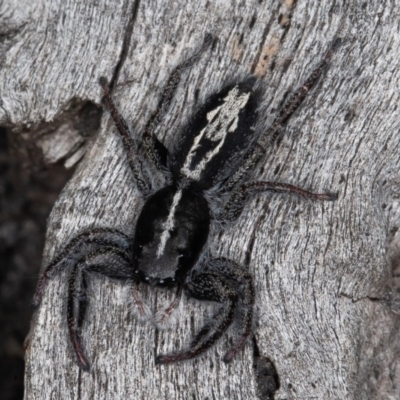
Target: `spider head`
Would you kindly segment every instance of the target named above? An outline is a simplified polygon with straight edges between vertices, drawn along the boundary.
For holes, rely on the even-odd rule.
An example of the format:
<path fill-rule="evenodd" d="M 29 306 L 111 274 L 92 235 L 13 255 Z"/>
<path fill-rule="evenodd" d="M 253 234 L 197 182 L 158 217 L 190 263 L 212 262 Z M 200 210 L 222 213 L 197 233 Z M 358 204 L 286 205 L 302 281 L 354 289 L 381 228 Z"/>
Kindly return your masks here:
<path fill-rule="evenodd" d="M 208 204 L 204 198 L 184 189 L 179 189 L 172 186 L 160 190 L 147 200 L 142 210 L 137 223 L 133 248 L 134 270 L 142 282 L 159 286 L 174 286 L 180 283 L 195 264 L 207 240 L 209 230 L 210 218 Z"/>

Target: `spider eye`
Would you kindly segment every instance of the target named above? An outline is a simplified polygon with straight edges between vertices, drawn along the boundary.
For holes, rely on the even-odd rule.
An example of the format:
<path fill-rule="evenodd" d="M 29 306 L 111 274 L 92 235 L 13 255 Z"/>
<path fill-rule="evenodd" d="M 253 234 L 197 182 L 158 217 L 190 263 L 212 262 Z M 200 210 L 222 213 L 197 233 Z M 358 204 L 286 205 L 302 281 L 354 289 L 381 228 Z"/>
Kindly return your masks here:
<path fill-rule="evenodd" d="M 143 245 L 141 244 L 137 244 L 136 248 L 136 252 L 140 253 L 138 254 L 142 253 L 143 249 Z"/>
<path fill-rule="evenodd" d="M 178 258 L 187 257 L 188 253 L 186 248 L 177 248 Z"/>

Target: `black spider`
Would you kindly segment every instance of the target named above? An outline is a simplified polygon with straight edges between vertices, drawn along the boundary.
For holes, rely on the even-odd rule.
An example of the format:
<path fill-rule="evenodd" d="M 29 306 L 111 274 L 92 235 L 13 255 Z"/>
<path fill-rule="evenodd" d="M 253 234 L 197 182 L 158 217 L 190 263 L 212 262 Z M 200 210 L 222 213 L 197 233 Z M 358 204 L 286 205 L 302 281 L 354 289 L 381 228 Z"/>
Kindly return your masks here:
<path fill-rule="evenodd" d="M 262 192 L 291 193 L 313 200 L 336 200 L 337 193 L 316 194 L 285 183 L 259 181 L 243 183 L 264 154 L 263 138 L 273 141 L 277 132 L 298 107 L 331 58 L 330 50 L 303 85 L 291 96 L 266 133 L 261 137 L 256 128 L 260 96 L 255 77 L 229 85 L 210 97 L 196 113 L 178 137 L 174 150 L 170 152 L 157 138 L 154 132 L 170 104 L 183 71 L 192 65 L 214 40 L 208 34 L 202 48 L 193 56 L 173 70 L 156 110 L 145 127 L 141 144 L 137 146 L 124 120 L 114 105 L 106 79 L 100 79 L 105 101 L 121 136 L 137 186 L 145 201 L 137 222 L 133 239 L 116 229 L 100 228 L 84 232 L 72 239 L 64 249 L 44 270 L 39 280 L 33 303 L 37 307 L 40 303 L 47 282 L 60 267 L 69 265 L 71 269 L 68 286 L 68 325 L 70 338 L 80 367 L 88 371 L 89 364 L 81 343 L 80 331 L 87 303 L 86 292 L 88 272 L 96 272 L 118 280 L 134 282 L 133 300 L 138 317 L 147 320 L 151 315 L 150 310 L 142 300 L 135 286 L 141 282 L 152 285 L 177 288 L 177 295 L 174 301 L 155 316 L 158 327 L 164 327 L 179 303 L 182 289 L 195 299 L 219 302 L 223 304 L 211 321 L 200 330 L 186 350 L 156 357 L 156 363 L 166 364 L 191 359 L 206 351 L 220 338 L 236 318 L 242 331 L 224 358 L 225 363 L 231 361 L 243 347 L 251 332 L 254 301 L 254 289 L 251 275 L 234 261 L 223 258 L 212 259 L 205 250 L 211 226 L 221 229 L 229 223 L 233 223 L 241 214 L 248 196 Z M 161 189 L 153 188 L 149 174 L 152 169 L 163 175 L 167 185 Z"/>

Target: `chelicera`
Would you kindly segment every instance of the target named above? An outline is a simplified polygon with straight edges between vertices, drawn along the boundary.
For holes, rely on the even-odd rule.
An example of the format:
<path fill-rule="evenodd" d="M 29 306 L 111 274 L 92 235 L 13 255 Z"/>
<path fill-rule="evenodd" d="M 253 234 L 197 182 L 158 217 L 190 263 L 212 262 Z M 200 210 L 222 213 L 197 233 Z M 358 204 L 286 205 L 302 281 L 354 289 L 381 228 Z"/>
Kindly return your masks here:
<path fill-rule="evenodd" d="M 73 238 L 52 262 L 44 268 L 39 280 L 33 303 L 35 307 L 39 305 L 47 283 L 62 267 L 70 267 L 67 313 L 69 335 L 79 366 L 86 371 L 90 367 L 81 342 L 81 328 L 87 304 L 86 288 L 88 275 L 93 272 L 115 279 L 132 283 L 132 297 L 137 316 L 144 321 L 152 317 L 150 310 L 141 298 L 137 286 L 141 283 L 157 286 L 177 288 L 175 300 L 155 314 L 155 324 L 164 329 L 178 304 L 183 291 L 195 299 L 218 302 L 222 305 L 213 317 L 196 335 L 187 349 L 170 354 L 156 356 L 156 363 L 167 364 L 194 358 L 212 347 L 236 319 L 240 328 L 240 333 L 224 357 L 225 362 L 230 362 L 244 346 L 251 333 L 255 296 L 252 278 L 247 270 L 234 261 L 226 258 L 214 258 L 206 251 L 209 234 L 235 222 L 241 214 L 247 199 L 255 194 L 267 192 L 293 194 L 312 200 L 333 201 L 338 195 L 331 193 L 317 194 L 286 183 L 248 180 L 263 155 L 265 138 L 272 141 L 278 131 L 299 106 L 331 58 L 330 50 L 301 87 L 292 95 L 278 114 L 267 132 L 260 132 L 256 129 L 259 116 L 260 90 L 254 77 L 228 85 L 209 97 L 180 132 L 171 152 L 156 136 L 155 129 L 168 109 L 183 72 L 195 63 L 214 40 L 208 34 L 201 49 L 193 56 L 174 69 L 169 78 L 158 106 L 145 127 L 139 147 L 113 102 L 106 78 L 100 79 L 105 101 L 121 137 L 136 184 L 144 202 L 132 237 L 114 228 L 99 228 L 86 231 Z M 162 188 L 153 186 L 151 176 L 154 172 L 162 176 L 165 184 Z"/>

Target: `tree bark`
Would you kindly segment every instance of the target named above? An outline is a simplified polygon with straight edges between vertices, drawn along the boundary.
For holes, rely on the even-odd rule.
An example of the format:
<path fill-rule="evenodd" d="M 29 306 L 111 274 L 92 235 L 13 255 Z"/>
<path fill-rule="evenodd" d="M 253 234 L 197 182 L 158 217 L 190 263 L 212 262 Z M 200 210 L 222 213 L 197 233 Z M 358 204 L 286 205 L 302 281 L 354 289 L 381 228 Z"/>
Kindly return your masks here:
<path fill-rule="evenodd" d="M 158 101 L 169 72 L 199 47 L 207 31 L 218 37 L 218 44 L 185 74 L 176 97 L 157 135 L 168 146 L 198 105 L 224 84 L 251 74 L 260 78 L 263 96 L 261 128 L 266 129 L 286 95 L 298 87 L 322 59 L 335 37 L 342 37 L 343 45 L 335 52 L 328 70 L 291 120 L 254 175 L 254 179 L 286 182 L 319 192 L 339 191 L 338 202 L 316 203 L 285 196 L 258 196 L 251 200 L 236 225 L 210 240 L 212 255 L 229 257 L 245 265 L 253 274 L 256 290 L 254 338 L 229 366 L 220 361 L 236 331 L 231 330 L 209 352 L 193 361 L 169 366 L 154 366 L 154 355 L 185 347 L 213 307 L 184 297 L 176 330 L 157 332 L 151 323 L 140 323 L 129 313 L 127 287 L 94 275 L 90 280 L 90 303 L 82 333 L 91 365 L 90 374 L 78 370 L 68 339 L 65 308 L 68 270 L 52 279 L 34 319 L 26 350 L 25 399 L 126 399 L 269 399 L 400 399 L 400 302 L 396 284 L 400 256 L 400 189 L 399 82 L 399 1 L 312 2 L 291 0 L 271 2 L 243 0 L 238 2 L 105 0 L 89 1 L 5 1 L 0 7 L 1 26 L 0 61 L 0 123 L 39 147 L 46 162 L 63 161 L 70 166 L 86 155 L 59 198 L 49 218 L 43 266 L 76 234 L 91 227 L 110 226 L 132 233 L 141 206 L 119 137 L 108 113 L 104 112 L 97 135 L 97 122 L 101 115 L 99 77 L 104 75 L 112 83 L 115 102 L 138 136 Z M 143 295 L 155 310 L 172 294 L 140 288 Z M 262 367 L 267 359 L 275 366 L 277 375 Z M 281 388 L 273 390 L 278 379 Z"/>

